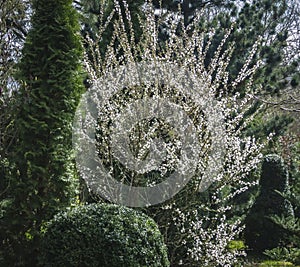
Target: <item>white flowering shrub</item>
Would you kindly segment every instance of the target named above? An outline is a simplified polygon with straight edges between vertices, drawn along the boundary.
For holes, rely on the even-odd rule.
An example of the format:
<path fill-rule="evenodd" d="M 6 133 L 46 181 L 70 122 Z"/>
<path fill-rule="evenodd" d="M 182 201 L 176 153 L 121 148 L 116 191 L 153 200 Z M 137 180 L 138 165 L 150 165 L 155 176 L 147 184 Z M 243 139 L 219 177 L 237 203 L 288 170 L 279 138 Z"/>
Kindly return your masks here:
<path fill-rule="evenodd" d="M 155 15 L 150 2 L 144 5 L 145 18 L 140 21 L 141 35 L 137 40 L 126 2 L 115 1 L 115 8 L 107 20 L 102 19 L 104 12 L 99 13 L 101 23 L 97 40 L 91 40 L 88 35 L 85 64 L 92 85 L 97 85 L 104 95 L 109 88 L 99 85 L 99 78 L 106 76 L 123 66 L 130 66 L 130 78 L 135 81 L 141 78 L 136 64 L 141 62 L 159 67 L 161 72 L 149 74 L 150 78 L 142 80 L 134 86 L 125 86 L 110 96 L 107 101 L 99 103 L 96 134 L 98 156 L 101 160 L 108 174 L 118 181 L 130 186 L 153 187 L 167 178 L 183 162 L 189 162 L 182 172 L 193 170 L 192 175 L 177 194 L 161 203 L 150 203 L 144 210 L 156 220 L 165 238 L 172 266 L 232 266 L 244 252 L 228 250 L 228 243 L 238 237 L 243 228 L 242 219 L 233 212 L 235 198 L 257 183 L 247 177 L 256 168 L 261 158 L 260 152 L 263 146 L 254 137 L 242 135 L 253 115 L 245 117 L 254 102 L 252 80 L 254 73 L 261 63 L 252 64 L 259 42 L 254 46 L 245 63 L 234 80 L 229 81 L 227 67 L 235 46 L 226 42 L 231 30 L 229 28 L 213 57 L 207 66 L 205 60 L 213 35 L 213 29 L 209 32 L 201 32 L 197 27 L 197 21 L 185 28 L 180 17 L 170 16 L 171 26 L 168 40 L 162 42 L 158 37 L 159 20 Z M 184 116 L 174 115 L 173 121 L 155 117 L 140 116 L 132 113 L 143 113 L 141 109 L 132 107 L 136 101 L 152 102 L 156 103 L 157 99 L 166 99 L 183 110 L 189 125 L 184 131 L 176 130 L 176 124 L 181 125 Z M 192 155 L 196 151 L 197 157 L 182 157 L 181 152 L 183 146 L 182 137 L 191 133 L 195 141 L 195 147 L 189 147 Z M 111 25 L 115 28 L 104 57 L 100 52 L 99 43 L 106 28 Z M 122 150 L 125 159 L 116 156 L 117 152 L 112 147 L 113 141 L 123 148 L 123 142 L 127 142 L 132 156 Z M 116 129 L 115 120 L 125 127 L 126 139 L 113 133 Z M 246 95 L 242 97 L 237 93 L 233 95 L 238 86 L 245 86 Z M 112 75 L 111 87 L 124 77 Z M 165 66 L 176 66 L 173 73 L 169 73 Z M 151 104 L 142 105 L 150 109 Z M 149 79 L 155 75 L 158 79 Z M 126 122 L 126 117 L 132 119 Z M 86 171 L 83 175 L 89 176 Z"/>

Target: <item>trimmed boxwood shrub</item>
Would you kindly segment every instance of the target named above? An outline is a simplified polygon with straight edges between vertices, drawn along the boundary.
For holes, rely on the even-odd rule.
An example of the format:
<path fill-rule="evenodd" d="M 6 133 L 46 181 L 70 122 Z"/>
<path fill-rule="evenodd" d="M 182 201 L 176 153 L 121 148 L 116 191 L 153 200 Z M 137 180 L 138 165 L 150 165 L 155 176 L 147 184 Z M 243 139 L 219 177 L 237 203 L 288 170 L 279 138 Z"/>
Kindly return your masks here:
<path fill-rule="evenodd" d="M 161 234 L 156 223 L 149 217 L 142 213 L 129 208 L 110 204 L 92 204 L 84 206 L 80 206 L 71 210 L 57 214 L 46 226 L 42 242 L 42 254 L 40 260 L 41 266 L 62 266 L 66 267 L 71 266 L 84 266 L 118 267 L 143 266 L 160 267 L 169 266 L 166 247 Z"/>
<path fill-rule="evenodd" d="M 281 157 L 275 154 L 265 155 L 262 165 L 261 177 L 259 182 L 260 186 L 260 192 L 255 202 L 246 218 L 245 223 L 246 227 L 245 232 L 245 240 L 250 249 L 256 252 L 262 252 L 265 250 L 280 246 L 286 239 L 286 235 L 282 228 L 275 224 L 270 218 L 275 215 L 282 216 L 288 216 L 293 214 L 293 210 L 290 202 L 283 198 L 278 192 L 285 193 L 289 193 L 289 181 L 288 172 Z"/>

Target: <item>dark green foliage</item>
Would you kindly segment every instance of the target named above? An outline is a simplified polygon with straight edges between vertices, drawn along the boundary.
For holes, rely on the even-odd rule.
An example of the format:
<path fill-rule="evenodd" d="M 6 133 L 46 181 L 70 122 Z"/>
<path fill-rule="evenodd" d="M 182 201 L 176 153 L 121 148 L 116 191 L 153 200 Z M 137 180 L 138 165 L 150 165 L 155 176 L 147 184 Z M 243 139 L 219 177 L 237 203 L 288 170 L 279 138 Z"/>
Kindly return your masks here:
<path fill-rule="evenodd" d="M 41 260 L 42 266 L 59 266 L 116 267 L 134 267 L 143 266 L 160 267 L 169 266 L 167 255 L 167 251 L 157 225 L 153 220 L 144 214 L 125 207 L 107 204 L 91 204 L 86 206 L 82 206 L 66 212 L 60 213 L 52 220 L 47 224 L 42 244 L 42 255 Z"/>
<path fill-rule="evenodd" d="M 258 115 L 257 115 L 255 119 L 249 125 L 245 132 L 245 135 L 250 136 L 255 136 L 258 138 L 263 139 L 272 134 L 273 138 L 272 139 L 273 142 L 278 139 L 278 137 L 282 136 L 284 134 L 288 127 L 293 121 L 292 117 L 288 115 L 285 114 L 281 115 L 274 115 L 273 113 L 271 118 L 265 118 L 264 114 L 262 113 Z"/>
<path fill-rule="evenodd" d="M 265 251 L 264 254 L 268 256 L 271 260 L 283 260 L 291 262 L 298 265 L 300 264 L 300 250 L 299 248 L 295 248 L 280 247 L 276 248 L 273 248 L 275 249 Z"/>
<path fill-rule="evenodd" d="M 250 249 L 259 252 L 279 246 L 285 239 L 284 231 L 273 222 L 271 221 L 270 217 L 276 215 L 292 215 L 293 213 L 291 204 L 281 196 L 276 191 L 283 193 L 289 192 L 288 172 L 284 164 L 282 158 L 277 155 L 273 154 L 265 157 L 262 165 L 262 169 L 260 181 L 260 192 L 245 221 L 246 226 L 245 233 L 246 244 L 248 245 Z"/>
<path fill-rule="evenodd" d="M 10 173 L 8 189 L 1 196 L 3 201 L 7 204 L 1 215 L 0 231 L 1 235 L 1 249 L 5 259 L 1 266 L 34 266 L 39 247 L 39 235 L 41 224 L 52 217 L 59 208 L 68 205 L 75 191 L 73 185 L 75 174 L 72 158 L 71 128 L 74 113 L 82 91 L 79 61 L 81 57 L 82 50 L 79 36 L 76 34 L 79 30 L 76 14 L 73 8 L 71 0 L 37 0 L 32 3 L 34 14 L 32 18 L 32 27 L 28 35 L 23 49 L 17 77 L 20 83 L 20 88 L 16 97 L 20 104 L 14 111 L 15 143 L 11 149 L 9 161 L 16 168 Z"/>

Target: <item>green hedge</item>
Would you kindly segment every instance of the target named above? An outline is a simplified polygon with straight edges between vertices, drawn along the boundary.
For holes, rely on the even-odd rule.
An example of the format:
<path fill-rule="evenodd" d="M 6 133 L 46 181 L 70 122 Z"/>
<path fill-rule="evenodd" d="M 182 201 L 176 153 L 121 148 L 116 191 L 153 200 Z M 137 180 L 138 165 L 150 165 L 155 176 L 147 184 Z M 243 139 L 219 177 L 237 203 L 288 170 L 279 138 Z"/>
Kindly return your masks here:
<path fill-rule="evenodd" d="M 169 266 L 166 247 L 156 224 L 152 219 L 145 215 L 132 209 L 115 205 L 105 204 L 89 204 L 91 205 L 81 206 L 66 212 L 59 213 L 46 226 L 42 242 L 42 254 L 40 260 L 41 266 L 62 266 L 66 267 L 71 266 L 87 266 L 116 267 L 145 266 L 160 267 Z"/>

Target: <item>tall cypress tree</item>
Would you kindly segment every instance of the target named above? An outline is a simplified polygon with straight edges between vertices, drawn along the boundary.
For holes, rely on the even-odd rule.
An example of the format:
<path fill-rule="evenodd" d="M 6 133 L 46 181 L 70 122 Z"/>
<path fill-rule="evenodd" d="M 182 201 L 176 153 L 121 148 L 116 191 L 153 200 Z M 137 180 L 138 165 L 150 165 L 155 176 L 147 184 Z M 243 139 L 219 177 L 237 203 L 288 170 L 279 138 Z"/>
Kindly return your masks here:
<path fill-rule="evenodd" d="M 72 186 L 75 175 L 74 166 L 72 158 L 72 120 L 83 88 L 80 74 L 81 70 L 79 61 L 82 55 L 82 48 L 78 34 L 79 30 L 76 13 L 72 6 L 72 0 L 33 0 L 32 5 L 33 11 L 32 26 L 23 49 L 23 55 L 19 65 L 19 72 L 18 76 L 21 86 L 19 93 L 19 97 L 22 101 L 15 115 L 16 145 L 12 156 L 17 170 L 13 177 L 6 197 L 10 199 L 9 205 L 1 219 L 2 245 L 6 247 L 7 251 L 3 253 L 6 266 L 35 266 L 38 252 L 39 235 L 43 221 L 50 219 L 58 209 L 69 204 L 73 193 Z"/>

